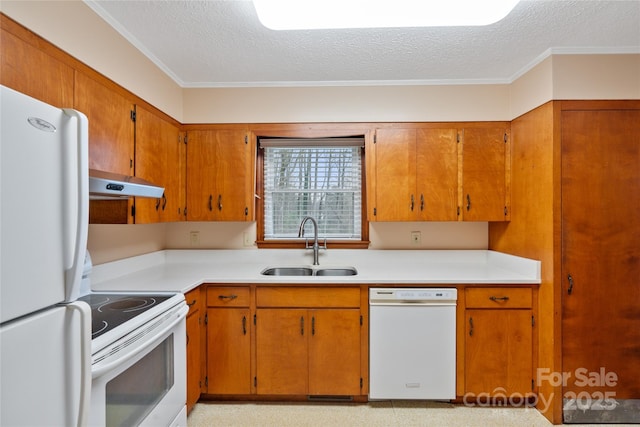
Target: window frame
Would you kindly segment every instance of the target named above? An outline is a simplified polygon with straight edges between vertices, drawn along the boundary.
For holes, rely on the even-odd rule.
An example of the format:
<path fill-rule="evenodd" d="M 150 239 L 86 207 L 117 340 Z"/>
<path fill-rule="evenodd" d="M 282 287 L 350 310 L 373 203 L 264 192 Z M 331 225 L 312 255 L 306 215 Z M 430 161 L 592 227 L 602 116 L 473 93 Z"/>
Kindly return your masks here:
<path fill-rule="evenodd" d="M 255 207 L 256 229 L 256 244 L 258 248 L 305 248 L 305 239 L 275 239 L 265 240 L 264 195 L 264 149 L 260 148 L 259 143 L 260 138 L 265 136 L 274 137 L 292 137 L 305 138 L 310 136 L 288 135 L 284 136 L 278 135 L 265 135 L 255 134 L 256 142 L 256 200 Z M 361 235 L 360 240 L 331 239 L 327 238 L 327 247 L 332 248 L 365 249 L 369 248 L 369 222 L 367 218 L 366 151 L 364 147 L 361 152 Z M 365 132 L 358 132 L 355 134 L 346 136 L 363 136 L 366 141 L 367 136 Z M 330 137 L 328 134 L 320 137 Z M 344 134 L 330 136 L 344 136 Z"/>

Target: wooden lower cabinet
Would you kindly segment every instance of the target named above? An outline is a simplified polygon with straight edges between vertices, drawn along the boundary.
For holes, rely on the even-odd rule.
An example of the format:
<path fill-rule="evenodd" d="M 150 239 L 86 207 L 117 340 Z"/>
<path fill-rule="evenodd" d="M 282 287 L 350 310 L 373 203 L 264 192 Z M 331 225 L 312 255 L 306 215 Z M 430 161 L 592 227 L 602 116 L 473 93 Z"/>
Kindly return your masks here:
<path fill-rule="evenodd" d="M 532 290 L 528 288 L 468 288 L 465 290 L 464 385 L 465 396 L 470 399 L 491 396 L 531 396 L 534 390 L 533 357 L 533 334 L 534 320 L 532 308 Z"/>
<path fill-rule="evenodd" d="M 308 336 L 310 328 L 307 318 L 307 309 L 266 309 L 257 309 L 256 336 L 256 369 L 257 373 L 256 384 L 258 394 L 277 394 L 300 395 L 308 394 L 308 371 L 309 367 L 308 354 Z"/>
<path fill-rule="evenodd" d="M 207 314 L 206 318 L 207 340 L 207 359 L 206 392 L 210 394 L 251 394 L 251 384 L 252 318 L 250 304 L 250 286 L 232 287 L 215 286 L 207 288 Z"/>
<path fill-rule="evenodd" d="M 207 308 L 207 330 L 208 356 L 207 363 L 207 392 L 211 394 L 251 394 L 251 341 L 250 329 L 251 325 L 249 308 Z"/>
<path fill-rule="evenodd" d="M 299 308 L 258 308 L 257 313 L 256 340 L 256 385 L 258 394 L 319 395 L 360 395 L 360 308 L 307 309 Z"/>
<path fill-rule="evenodd" d="M 360 309 L 361 301 L 360 287 L 258 287 L 256 291 L 256 393 L 268 395 L 351 396 L 361 394 L 361 346 L 362 322 Z"/>
<path fill-rule="evenodd" d="M 200 288 L 197 288 L 185 294 L 186 301 L 189 306 L 189 311 L 186 318 L 187 346 L 186 354 L 187 356 L 187 412 L 191 410 L 199 398 L 201 393 L 202 381 L 202 342 L 201 338 L 202 324 L 202 314 L 200 292 Z"/>

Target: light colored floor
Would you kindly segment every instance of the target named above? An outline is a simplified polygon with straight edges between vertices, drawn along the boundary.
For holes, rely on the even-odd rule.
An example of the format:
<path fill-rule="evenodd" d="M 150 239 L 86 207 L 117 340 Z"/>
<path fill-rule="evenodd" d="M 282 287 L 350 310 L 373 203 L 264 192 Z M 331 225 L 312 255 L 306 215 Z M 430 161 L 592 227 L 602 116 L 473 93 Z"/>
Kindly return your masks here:
<path fill-rule="evenodd" d="M 535 408 L 508 408 L 468 407 L 446 403 L 427 401 L 383 401 L 385 402 L 353 403 L 324 403 L 320 402 L 300 403 L 237 403 L 203 402 L 197 404 L 189 416 L 187 424 L 191 427 L 231 426 L 256 427 L 276 426 L 280 427 L 291 426 L 301 427 L 306 426 L 392 427 L 397 426 L 444 426 L 486 427 L 500 426 L 509 427 L 547 427 L 552 425 Z"/>

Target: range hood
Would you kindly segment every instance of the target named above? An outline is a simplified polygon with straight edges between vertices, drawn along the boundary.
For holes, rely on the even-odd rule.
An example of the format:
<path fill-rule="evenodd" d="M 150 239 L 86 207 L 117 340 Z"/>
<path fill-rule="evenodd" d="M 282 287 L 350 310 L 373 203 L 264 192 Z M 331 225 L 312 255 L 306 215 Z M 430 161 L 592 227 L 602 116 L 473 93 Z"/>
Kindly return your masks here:
<path fill-rule="evenodd" d="M 164 188 L 151 183 L 140 178 L 112 173 L 89 168 L 89 191 L 91 199 L 102 199 L 125 198 L 133 196 L 138 197 L 161 198 L 164 192 Z"/>

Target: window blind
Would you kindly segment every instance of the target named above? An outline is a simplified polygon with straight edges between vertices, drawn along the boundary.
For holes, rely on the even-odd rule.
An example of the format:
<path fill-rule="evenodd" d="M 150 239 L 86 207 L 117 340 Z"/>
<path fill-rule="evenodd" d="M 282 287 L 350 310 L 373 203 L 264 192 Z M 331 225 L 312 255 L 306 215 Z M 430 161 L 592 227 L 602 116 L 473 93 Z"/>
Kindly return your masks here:
<path fill-rule="evenodd" d="M 361 168 L 362 139 L 343 138 L 341 143 L 320 145 L 317 139 L 315 143 L 295 144 L 289 140 L 280 146 L 272 140 L 260 146 L 264 149 L 264 213 L 265 239 L 284 239 L 297 238 L 300 223 L 305 216 L 311 216 L 317 220 L 320 238 L 361 240 L 362 173 Z M 313 237 L 313 226 L 305 226 L 305 237 Z M 350 145 L 343 140 L 352 140 Z"/>

